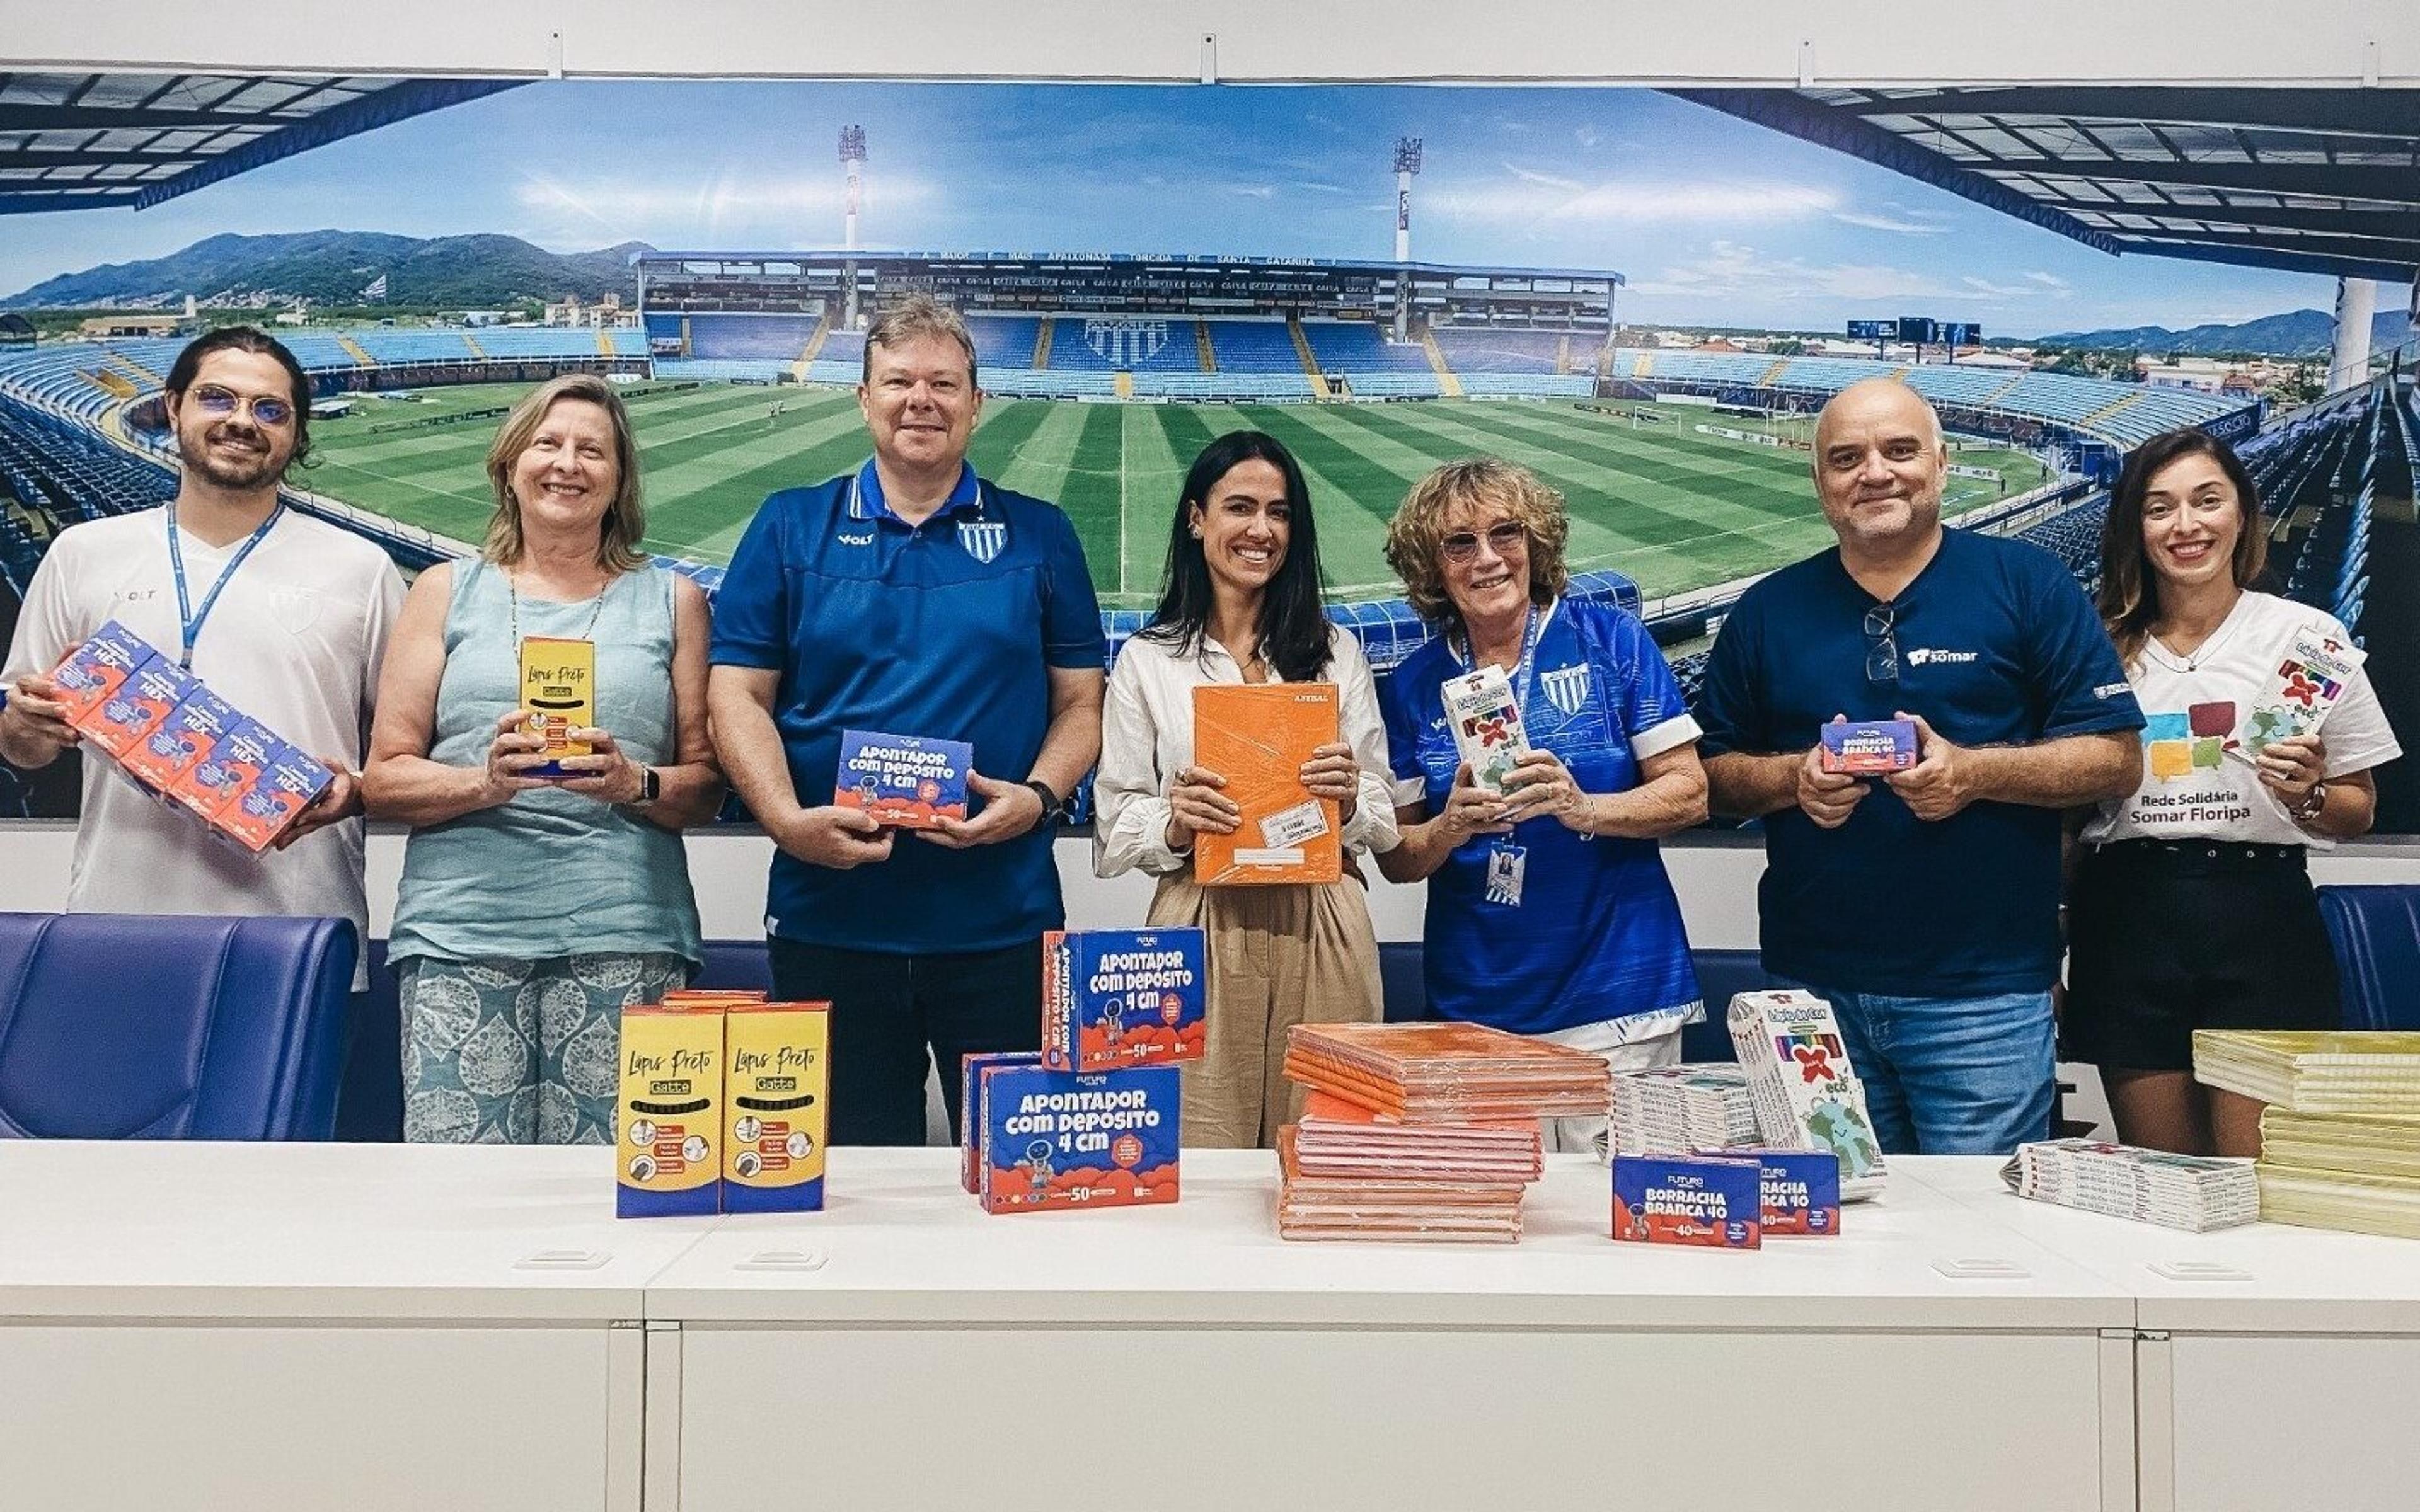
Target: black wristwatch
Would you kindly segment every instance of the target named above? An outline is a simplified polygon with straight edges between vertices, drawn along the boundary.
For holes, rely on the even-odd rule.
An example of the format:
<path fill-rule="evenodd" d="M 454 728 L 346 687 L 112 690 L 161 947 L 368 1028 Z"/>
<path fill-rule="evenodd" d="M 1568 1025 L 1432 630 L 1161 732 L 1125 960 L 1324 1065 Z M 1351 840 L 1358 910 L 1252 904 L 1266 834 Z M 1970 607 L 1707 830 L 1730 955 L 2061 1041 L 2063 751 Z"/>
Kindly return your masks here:
<path fill-rule="evenodd" d="M 1023 785 L 1035 794 L 1043 805 L 1043 813 L 1032 827 L 1038 829 L 1049 825 L 1062 815 L 1064 802 L 1047 784 L 1038 779 L 1028 779 Z"/>
<path fill-rule="evenodd" d="M 640 795 L 629 805 L 635 807 L 644 807 L 657 801 L 660 795 L 661 785 L 659 773 L 654 767 L 643 765 L 641 769 L 642 784 Z"/>

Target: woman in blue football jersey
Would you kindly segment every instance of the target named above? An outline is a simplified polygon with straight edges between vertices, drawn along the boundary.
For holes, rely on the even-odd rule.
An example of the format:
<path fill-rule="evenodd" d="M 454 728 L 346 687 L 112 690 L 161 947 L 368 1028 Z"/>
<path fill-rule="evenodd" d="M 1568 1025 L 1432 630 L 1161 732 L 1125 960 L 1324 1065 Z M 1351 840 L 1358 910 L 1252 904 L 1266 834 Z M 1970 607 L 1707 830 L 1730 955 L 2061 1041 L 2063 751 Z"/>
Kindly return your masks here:
<path fill-rule="evenodd" d="M 1655 841 L 1705 818 L 1707 785 L 1695 748 L 1699 731 L 1662 655 L 1636 616 L 1611 604 L 1565 599 L 1568 518 L 1560 496 L 1527 470 L 1496 458 L 1474 458 L 1443 465 L 1415 486 L 1391 521 L 1386 551 L 1415 609 L 1440 632 L 1396 669 L 1381 692 L 1402 842 L 1378 859 L 1390 881 L 1428 881 L 1424 963 L 1429 1011 L 1435 1017 L 1476 1022 L 1605 1054 L 1620 1071 L 1678 1062 L 1681 1028 L 1703 1011 L 1678 906 Z M 1442 685 L 1492 663 L 1508 675 L 1528 747 L 1497 796 L 1476 784 L 1445 713 Z M 1567 1119 L 1547 1131 L 1554 1148 L 1592 1148 L 1604 1134 L 1603 1119 Z"/>

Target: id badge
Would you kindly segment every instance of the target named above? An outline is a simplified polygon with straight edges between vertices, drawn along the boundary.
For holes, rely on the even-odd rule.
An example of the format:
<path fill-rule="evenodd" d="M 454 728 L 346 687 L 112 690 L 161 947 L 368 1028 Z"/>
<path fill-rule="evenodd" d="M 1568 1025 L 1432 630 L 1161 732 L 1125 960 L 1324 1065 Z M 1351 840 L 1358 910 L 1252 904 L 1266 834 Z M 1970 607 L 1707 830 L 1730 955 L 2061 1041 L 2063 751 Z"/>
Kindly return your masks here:
<path fill-rule="evenodd" d="M 1489 850 L 1484 898 L 1490 903 L 1510 907 L 1520 907 L 1526 872 L 1526 848 L 1506 842 L 1495 845 Z"/>

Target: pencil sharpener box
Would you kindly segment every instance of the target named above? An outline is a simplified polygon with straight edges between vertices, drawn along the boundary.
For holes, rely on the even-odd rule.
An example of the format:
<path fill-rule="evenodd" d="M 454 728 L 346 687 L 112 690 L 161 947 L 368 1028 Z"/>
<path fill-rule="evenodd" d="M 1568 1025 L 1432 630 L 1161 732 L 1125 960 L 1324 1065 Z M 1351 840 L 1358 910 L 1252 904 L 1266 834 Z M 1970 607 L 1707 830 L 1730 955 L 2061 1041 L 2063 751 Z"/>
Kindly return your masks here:
<path fill-rule="evenodd" d="M 1762 1237 L 1832 1237 L 1840 1231 L 1840 1173 L 1838 1159 L 1828 1150 L 1807 1150 L 1755 1148 L 1732 1148 L 1718 1151 L 1697 1151 L 1699 1158 L 1754 1160 L 1760 1166 L 1760 1198 Z"/>
<path fill-rule="evenodd" d="M 290 745 L 280 743 L 250 783 L 237 790 L 213 819 L 220 832 L 256 854 L 268 848 L 332 782 L 334 775 L 326 765 Z"/>
<path fill-rule="evenodd" d="M 570 731 L 596 724 L 596 647 L 585 640 L 524 637 L 520 648 L 523 710 L 530 716 L 524 731 L 543 737 L 547 762 L 528 769 L 526 776 L 558 779 L 584 775 L 560 766 L 561 758 L 592 754 L 590 743 L 570 739 Z"/>
<path fill-rule="evenodd" d="M 1821 726 L 1822 751 L 1821 769 L 1831 774 L 1873 775 L 1911 769 L 1919 759 L 1918 738 L 1914 723 L 1905 719 L 1830 722 Z"/>
<path fill-rule="evenodd" d="M 721 1209 L 726 1213 L 820 1211 L 823 1206 L 830 1072 L 829 1004 L 740 1001 L 724 1008 L 724 1130 Z"/>
<path fill-rule="evenodd" d="M 843 731 L 833 801 L 836 806 L 864 811 L 887 826 L 919 829 L 938 827 L 942 819 L 965 819 L 968 811 L 967 776 L 973 764 L 970 743 L 846 730 Z"/>
<path fill-rule="evenodd" d="M 135 668 L 115 695 L 106 700 L 80 730 L 91 742 L 123 765 L 130 755 L 200 684 L 172 660 L 156 656 Z"/>
<path fill-rule="evenodd" d="M 104 704 L 116 697 L 136 670 L 156 655 L 151 647 L 114 620 L 105 624 L 63 658 L 51 674 L 68 724 L 84 733 Z"/>
<path fill-rule="evenodd" d="M 1045 982 L 1042 1063 L 1052 1070 L 1092 1072 L 1198 1058 L 1205 1051 L 1204 935 L 1199 929 L 1172 928 L 1143 931 L 1050 932 L 1044 936 Z"/>
<path fill-rule="evenodd" d="M 719 1144 L 724 1057 L 725 1014 L 717 1008 L 658 1005 L 637 1005 L 624 1010 L 621 1026 L 621 1071 L 617 1099 L 617 1217 L 710 1215 L 718 1213 L 721 1189 Z"/>
<path fill-rule="evenodd" d="M 1087 1075 L 1035 1067 L 992 1066 L 981 1072 L 981 1198 L 987 1212 L 1007 1213 L 1174 1202 L 1179 1195 L 1180 1071 L 1171 1065 Z"/>
<path fill-rule="evenodd" d="M 1734 1249 L 1759 1249 L 1761 1238 L 1761 1169 L 1755 1159 L 1621 1155 L 1612 1160 L 1612 1237 L 1618 1241 Z"/>
<path fill-rule="evenodd" d="M 984 1148 L 981 1078 L 983 1071 L 989 1066 L 1034 1066 L 1040 1063 L 1039 1054 L 1032 1052 L 972 1053 L 963 1057 L 960 1110 L 960 1141 L 962 1185 L 967 1193 L 979 1196 L 982 1190 L 980 1159 Z"/>
<path fill-rule="evenodd" d="M 181 803 L 180 789 L 194 764 L 213 753 L 221 740 L 243 717 L 224 700 L 199 685 L 155 729 L 125 754 L 121 764 L 132 776 Z"/>

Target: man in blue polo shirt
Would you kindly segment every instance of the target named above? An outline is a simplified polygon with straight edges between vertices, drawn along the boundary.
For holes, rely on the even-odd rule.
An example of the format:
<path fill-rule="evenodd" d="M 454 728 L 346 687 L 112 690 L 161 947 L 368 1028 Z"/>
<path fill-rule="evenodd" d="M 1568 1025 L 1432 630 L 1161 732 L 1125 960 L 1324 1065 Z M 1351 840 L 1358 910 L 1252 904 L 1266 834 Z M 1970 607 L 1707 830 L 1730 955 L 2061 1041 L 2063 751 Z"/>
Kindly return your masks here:
<path fill-rule="evenodd" d="M 2115 651 L 2083 593 L 2055 557 L 2021 542 L 1941 527 L 1939 514 L 1947 459 L 1937 418 L 1922 398 L 1892 378 L 1845 388 L 1821 413 L 1815 440 L 1815 486 L 1839 546 L 1759 581 L 1722 625 L 1698 709 L 1714 811 L 1764 819 L 1769 863 L 1759 889 L 1763 965 L 1805 985 L 1832 1001 L 1885 1150 L 1993 1154 L 2051 1134 L 2055 1090 L 2051 990 L 2058 971 L 2059 810 L 2132 791 L 2139 780 L 2141 716 Z M 1914 717 L 1920 735 L 1918 764 L 1876 782 L 1821 771 L 1818 726 L 1841 716 L 1855 719 Z"/>
<path fill-rule="evenodd" d="M 954 1134 L 960 1119 L 958 1065 L 963 1054 L 1038 1046 L 1041 934 L 1063 923 L 1051 820 L 1098 753 L 1106 649 L 1094 594 L 1073 526 L 1056 506 L 980 481 L 965 458 L 981 401 L 972 338 L 954 313 L 920 297 L 881 316 L 868 332 L 860 396 L 875 455 L 854 473 L 769 497 L 739 543 L 716 602 L 709 702 L 717 751 L 736 789 L 776 844 L 766 922 L 777 997 L 831 1002 L 831 1141 L 847 1144 L 922 1144 L 928 1059 L 939 1065 Z M 971 817 L 904 839 L 832 801 L 843 729 L 972 742 Z"/>

